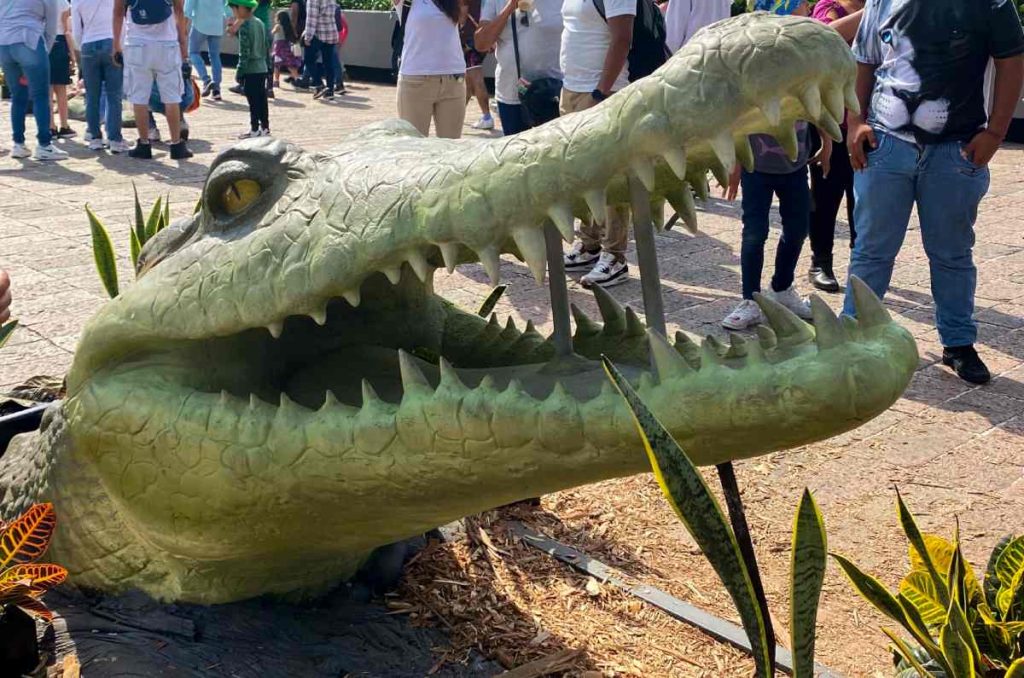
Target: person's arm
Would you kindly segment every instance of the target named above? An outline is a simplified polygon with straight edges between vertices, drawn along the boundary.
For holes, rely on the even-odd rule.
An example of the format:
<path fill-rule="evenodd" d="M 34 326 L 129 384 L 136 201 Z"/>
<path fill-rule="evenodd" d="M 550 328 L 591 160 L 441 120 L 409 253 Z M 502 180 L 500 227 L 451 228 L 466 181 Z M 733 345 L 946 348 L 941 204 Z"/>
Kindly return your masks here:
<path fill-rule="evenodd" d="M 59 23 L 62 19 L 62 10 L 60 6 L 59 0 L 44 0 L 43 4 L 44 10 L 44 39 L 47 52 L 51 51 L 55 42 Z"/>
<path fill-rule="evenodd" d="M 817 128 L 817 133 L 821 143 L 821 147 L 818 152 L 809 160 L 810 164 L 815 164 L 820 165 L 824 178 L 829 176 L 831 168 L 831 158 L 833 147 L 833 139 L 824 131 Z"/>
<path fill-rule="evenodd" d="M 290 2 L 288 11 L 293 31 L 299 27 L 299 6 L 297 2 Z"/>
<path fill-rule="evenodd" d="M 313 37 L 312 30 L 317 24 L 319 20 L 320 8 L 318 4 L 315 0 L 313 0 L 307 3 L 307 12 L 305 28 L 303 34 L 304 40 L 306 45 L 310 45 Z"/>
<path fill-rule="evenodd" d="M 125 0 L 114 0 L 113 19 L 113 53 L 117 54 L 122 52 L 122 39 L 125 11 Z"/>
<path fill-rule="evenodd" d="M 632 38 L 633 30 L 634 16 L 626 14 L 607 18 L 607 24 L 611 37 L 611 42 L 605 56 L 601 77 L 596 88 L 606 96 L 611 95 L 614 84 L 626 63 Z"/>
<path fill-rule="evenodd" d="M 176 24 L 179 45 L 182 61 L 188 61 L 188 38 L 187 21 L 185 18 L 183 10 L 183 0 L 173 0 L 173 14 Z"/>
<path fill-rule="evenodd" d="M 852 44 L 859 28 L 864 11 L 863 9 L 852 13 L 845 17 L 839 18 L 829 23 L 829 26 L 838 32 L 848 44 Z"/>
<path fill-rule="evenodd" d="M 8 274 L 5 270 L 0 270 L 0 324 L 5 323 L 10 317 L 10 307 L 12 300 L 12 295 L 10 287 L 10 279 Z"/>
<path fill-rule="evenodd" d="M 866 117 L 875 83 L 875 72 L 878 65 L 871 64 L 857 63 L 856 95 L 861 109 L 861 114 L 847 113 L 848 137 L 847 142 L 853 170 L 863 170 L 867 165 L 866 152 L 864 148 L 865 143 L 870 144 L 871 148 L 877 148 L 877 141 L 873 130 L 866 122 Z"/>
<path fill-rule="evenodd" d="M 1020 100 L 1024 79 L 1024 53 L 1012 57 L 993 60 L 995 71 L 992 111 L 986 127 L 975 135 L 963 150 L 964 157 L 979 166 L 987 166 L 1005 138 L 1016 107 Z"/>
<path fill-rule="evenodd" d="M 81 46 L 81 38 L 84 33 L 83 16 L 81 10 L 81 2 L 75 2 L 71 8 L 71 31 L 75 44 Z"/>
<path fill-rule="evenodd" d="M 481 52 L 488 52 L 493 48 L 504 29 L 508 24 L 509 18 L 515 11 L 518 5 L 518 0 L 508 0 L 505 5 L 493 20 L 481 20 L 474 34 L 474 40 L 475 48 Z"/>

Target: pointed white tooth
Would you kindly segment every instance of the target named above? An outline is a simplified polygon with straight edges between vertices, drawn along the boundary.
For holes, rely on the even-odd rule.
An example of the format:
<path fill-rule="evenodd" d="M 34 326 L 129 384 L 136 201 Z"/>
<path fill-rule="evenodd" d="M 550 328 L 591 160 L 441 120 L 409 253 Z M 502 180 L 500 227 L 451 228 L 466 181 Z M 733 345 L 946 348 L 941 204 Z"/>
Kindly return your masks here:
<path fill-rule="evenodd" d="M 483 248 L 477 251 L 478 257 L 492 285 L 497 286 L 500 280 L 500 256 L 497 248 L 492 245 Z"/>
<path fill-rule="evenodd" d="M 844 96 L 842 88 L 837 86 L 826 86 L 823 90 L 823 103 L 834 119 L 841 121 L 844 117 L 845 107 Z"/>
<path fill-rule="evenodd" d="M 748 352 L 748 344 L 740 335 L 730 332 L 729 335 L 729 346 L 725 354 L 725 358 L 741 358 L 746 356 Z"/>
<path fill-rule="evenodd" d="M 343 298 L 353 307 L 358 307 L 361 301 L 360 290 L 357 288 L 346 291 L 342 293 Z"/>
<path fill-rule="evenodd" d="M 891 317 L 881 301 L 862 279 L 851 275 L 848 283 L 851 289 L 859 327 L 865 329 L 891 322 Z"/>
<path fill-rule="evenodd" d="M 781 118 L 781 100 L 777 97 L 770 99 L 761 105 L 760 109 L 771 126 L 775 126 L 779 125 Z"/>
<path fill-rule="evenodd" d="M 700 367 L 700 349 L 683 331 L 676 331 L 675 338 L 674 349 L 685 359 L 690 366 L 696 369 Z"/>
<path fill-rule="evenodd" d="M 383 270 L 383 272 L 389 281 L 393 285 L 397 285 L 401 278 L 401 269 L 398 267 L 388 267 Z"/>
<path fill-rule="evenodd" d="M 620 334 L 625 330 L 626 324 L 625 312 L 623 308 L 615 298 L 606 290 L 600 286 L 594 286 L 592 290 L 598 305 L 604 323 L 603 332 L 606 334 Z"/>
<path fill-rule="evenodd" d="M 421 281 L 425 281 L 430 267 L 423 253 L 416 249 L 408 251 L 407 258 L 410 264 L 417 276 Z"/>
<path fill-rule="evenodd" d="M 653 165 L 645 158 L 637 158 L 632 161 L 630 165 L 633 172 L 649 192 L 655 190 L 655 174 Z"/>
<path fill-rule="evenodd" d="M 298 407 L 294 401 L 287 395 L 287 393 L 282 391 L 279 396 L 279 409 L 293 409 Z"/>
<path fill-rule="evenodd" d="M 791 125 L 782 128 L 778 128 L 772 132 L 772 135 L 782 148 L 791 162 L 795 162 L 799 154 L 799 148 L 795 126 Z"/>
<path fill-rule="evenodd" d="M 602 224 L 606 223 L 607 219 L 607 197 L 604 189 L 593 189 L 584 192 L 584 198 L 593 217 L 595 222 Z"/>
<path fill-rule="evenodd" d="M 418 389 L 424 389 L 433 390 L 429 383 L 417 364 L 414 358 L 404 350 L 399 349 L 398 353 L 401 378 L 403 389 L 406 393 Z"/>
<path fill-rule="evenodd" d="M 276 339 L 280 337 L 282 333 L 283 329 L 283 322 L 279 321 L 268 323 L 267 327 L 272 337 Z"/>
<path fill-rule="evenodd" d="M 696 207 L 692 192 L 689 185 L 684 183 L 681 188 L 668 192 L 666 197 L 672 207 L 682 220 L 685 228 L 689 233 L 694 234 L 698 233 L 698 224 Z"/>
<path fill-rule="evenodd" d="M 687 165 L 687 156 L 685 151 L 681 148 L 671 148 L 662 152 L 662 156 L 673 172 L 680 180 L 685 180 Z"/>
<path fill-rule="evenodd" d="M 446 387 L 453 390 L 462 391 L 467 391 L 467 388 L 458 375 L 456 371 L 444 357 L 441 357 L 439 361 L 440 381 L 439 387 Z"/>
<path fill-rule="evenodd" d="M 744 169 L 751 173 L 754 169 L 754 157 L 748 136 L 744 136 L 736 141 L 735 148 L 737 157 Z"/>
<path fill-rule="evenodd" d="M 380 398 L 368 380 L 362 379 L 361 385 L 362 395 L 362 403 L 363 407 L 371 406 L 376 404 L 382 402 Z"/>
<path fill-rule="evenodd" d="M 324 409 L 332 407 L 336 407 L 341 404 L 335 395 L 332 390 L 327 390 L 325 394 L 325 399 L 321 409 Z"/>
<path fill-rule="evenodd" d="M 814 324 L 816 342 L 820 350 L 826 350 L 846 342 L 845 334 L 838 319 L 826 303 L 818 295 L 812 295 L 810 301 Z"/>
<path fill-rule="evenodd" d="M 227 404 L 230 398 L 230 394 L 225 390 L 221 389 L 219 399 L 219 404 L 223 406 Z"/>
<path fill-rule="evenodd" d="M 735 164 L 736 158 L 736 152 L 735 141 L 729 132 L 723 132 L 710 141 L 710 145 L 715 155 L 722 165 L 727 175 L 731 173 Z"/>
<path fill-rule="evenodd" d="M 647 335 L 651 353 L 660 381 L 664 382 L 669 379 L 682 377 L 693 372 L 693 369 L 659 331 L 652 329 L 647 329 Z"/>
<path fill-rule="evenodd" d="M 450 242 L 438 243 L 439 248 L 446 268 L 449 273 L 452 273 L 458 263 L 458 254 L 459 248 L 458 244 Z"/>
<path fill-rule="evenodd" d="M 853 115 L 860 115 L 861 111 L 859 100 L 856 93 L 855 85 L 853 81 L 849 81 L 844 88 L 843 91 L 845 106 Z"/>
<path fill-rule="evenodd" d="M 568 203 L 557 203 L 550 206 L 547 211 L 548 216 L 555 225 L 565 241 L 570 243 L 575 239 L 574 230 L 574 218 L 571 205 Z"/>
<path fill-rule="evenodd" d="M 624 337 L 636 337 L 643 336 L 646 330 L 645 326 L 636 313 L 631 307 L 627 306 L 625 309 L 626 327 Z"/>
<path fill-rule="evenodd" d="M 806 111 L 810 120 L 816 120 L 820 117 L 822 104 L 819 90 L 816 83 L 810 83 L 801 91 L 798 97 Z"/>
<path fill-rule="evenodd" d="M 545 278 L 546 266 L 546 247 L 544 235 L 540 229 L 532 227 L 519 227 L 512 230 L 513 239 L 538 284 L 542 284 Z"/>
<path fill-rule="evenodd" d="M 581 338 L 593 336 L 601 332 L 601 326 L 589 318 L 576 304 L 572 303 L 570 309 L 576 324 L 575 338 Z"/>
<path fill-rule="evenodd" d="M 842 142 L 842 134 L 839 123 L 825 110 L 815 124 L 821 130 L 828 134 L 834 141 L 838 143 Z"/>
<path fill-rule="evenodd" d="M 261 402 L 258 398 L 255 393 L 250 393 L 249 402 L 249 409 L 253 410 L 257 408 Z"/>
<path fill-rule="evenodd" d="M 762 294 L 755 293 L 754 298 L 770 324 L 772 329 L 781 343 L 788 346 L 800 345 L 813 340 L 814 334 L 809 325 L 790 310 L 778 302 Z"/>
<path fill-rule="evenodd" d="M 309 313 L 310 317 L 313 319 L 316 324 L 320 326 L 324 326 L 326 322 L 327 318 L 326 306 L 320 309 L 317 309 Z"/>
<path fill-rule="evenodd" d="M 778 343 L 778 339 L 775 333 L 771 328 L 764 325 L 758 325 L 756 328 L 756 333 L 758 336 L 760 346 L 765 350 L 774 349 Z"/>

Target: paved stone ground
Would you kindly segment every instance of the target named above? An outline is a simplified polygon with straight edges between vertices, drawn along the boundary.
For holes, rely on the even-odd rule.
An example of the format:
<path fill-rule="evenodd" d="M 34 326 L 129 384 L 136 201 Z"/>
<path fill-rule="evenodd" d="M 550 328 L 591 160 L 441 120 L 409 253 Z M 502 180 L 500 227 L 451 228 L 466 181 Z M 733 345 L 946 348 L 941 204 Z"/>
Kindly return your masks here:
<path fill-rule="evenodd" d="M 990 386 L 972 389 L 937 363 L 941 350 L 933 324 L 927 263 L 917 232 L 911 232 L 896 268 L 888 307 L 916 336 L 921 353 L 921 366 L 906 396 L 889 412 L 863 428 L 828 443 L 773 459 L 770 467 L 751 467 L 786 486 L 811 484 L 830 519 L 830 539 L 845 551 L 861 554 L 866 566 L 890 564 L 904 551 L 891 520 L 891 482 L 901 481 L 928 528 L 947 530 L 954 514 L 961 514 L 972 538 L 968 555 L 979 565 L 999 533 L 1024 526 L 1024 320 L 1024 148 L 1007 146 L 994 158 L 992 190 L 980 208 L 975 255 L 979 266 L 978 317 L 981 326 L 980 349 L 997 377 Z M 169 193 L 172 215 L 186 215 L 194 205 L 210 162 L 248 123 L 244 100 L 229 94 L 221 104 L 206 104 L 192 117 L 194 159 L 176 164 L 159 145 L 156 160 L 149 163 L 88 151 L 80 138 L 61 143 L 73 156 L 68 162 L 43 164 L 0 156 L 0 266 L 12 274 L 15 295 L 14 314 L 23 324 L 0 355 L 0 388 L 37 374 L 59 374 L 68 368 L 82 325 L 106 298 L 95 273 L 84 206 L 88 203 L 112 231 L 123 285 L 131 277 L 127 243 L 133 181 L 146 204 Z M 701 234 L 694 236 L 673 232 L 658 236 L 665 304 L 670 323 L 696 334 L 722 333 L 718 323 L 739 298 L 739 205 L 712 200 L 701 215 Z M 395 90 L 386 85 L 353 83 L 349 95 L 333 103 L 314 102 L 306 95 L 285 91 L 270 107 L 274 132 L 312 151 L 326 148 L 360 126 L 395 114 Z M 510 286 L 497 311 L 550 328 L 546 290 L 537 287 L 519 262 L 505 260 L 501 273 Z M 462 266 L 453 276 L 437 275 L 437 289 L 467 307 L 476 308 L 488 290 L 478 266 Z M 614 289 L 615 297 L 640 309 L 640 283 L 636 280 Z M 569 288 L 574 301 L 596 312 L 592 297 L 574 284 Z M 7 144 L 9 112 L 6 102 L 0 103 L 0 135 Z M 759 500 L 776 503 L 759 491 L 749 491 L 750 512 L 760 514 Z M 788 519 L 780 506 L 777 525 L 766 526 L 785 540 Z M 828 633 L 835 660 L 843 656 L 843 637 Z M 837 258 L 845 265 L 846 228 L 837 235 Z M 783 589 L 782 569 L 770 589 Z M 836 294 L 826 299 L 837 310 L 842 299 Z"/>

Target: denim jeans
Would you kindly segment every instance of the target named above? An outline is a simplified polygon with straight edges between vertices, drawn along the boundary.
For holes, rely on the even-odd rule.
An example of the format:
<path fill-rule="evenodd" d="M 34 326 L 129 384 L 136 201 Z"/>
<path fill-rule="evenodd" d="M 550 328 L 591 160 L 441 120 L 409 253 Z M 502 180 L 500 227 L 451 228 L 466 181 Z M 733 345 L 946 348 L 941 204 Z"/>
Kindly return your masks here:
<path fill-rule="evenodd" d="M 310 68 L 311 82 L 314 87 L 326 86 L 328 90 L 334 91 L 336 78 L 335 69 L 335 45 L 331 43 L 325 43 L 318 38 L 314 37 L 304 50 L 304 57 Z"/>
<path fill-rule="evenodd" d="M 742 294 L 744 299 L 752 299 L 754 292 L 761 292 L 761 278 L 764 262 L 764 250 L 769 232 L 769 216 L 773 195 L 779 198 L 779 210 L 782 220 L 782 233 L 776 250 L 775 269 L 771 283 L 772 290 L 783 291 L 792 286 L 796 267 L 809 226 L 810 198 L 807 166 L 788 174 L 771 174 L 759 172 L 743 172 L 741 177 L 742 197 L 742 221 L 743 225 L 741 251 Z"/>
<path fill-rule="evenodd" d="M 205 64 L 201 56 L 204 46 L 208 52 L 210 61 L 212 80 L 214 87 L 219 89 L 222 81 L 222 67 L 220 46 L 221 36 L 212 36 L 201 33 L 193 27 L 189 35 L 189 58 L 196 73 L 204 84 L 211 81 L 211 77 L 207 72 Z"/>
<path fill-rule="evenodd" d="M 108 141 L 122 141 L 122 105 L 123 69 L 114 63 L 112 57 L 112 40 L 106 39 L 82 44 L 81 50 L 81 69 L 86 88 L 86 118 L 88 130 L 94 139 L 102 138 L 100 127 L 101 116 L 105 113 L 105 122 Z M 106 104 L 101 107 L 101 101 Z"/>
<path fill-rule="evenodd" d="M 506 104 L 499 101 L 497 104 L 499 117 L 501 124 L 503 135 L 507 136 L 519 133 L 529 128 L 522 113 L 522 104 Z"/>
<path fill-rule="evenodd" d="M 977 327 L 973 318 L 977 276 L 972 254 L 975 238 L 973 229 L 979 204 L 989 187 L 989 169 L 975 165 L 961 155 L 963 143 L 951 142 L 920 146 L 876 130 L 877 148 L 867 153 L 868 167 L 856 173 L 854 180 L 857 237 L 848 273 L 860 277 L 880 298 L 888 290 L 895 259 L 904 241 L 912 208 L 917 205 L 922 240 L 929 264 L 937 327 L 942 345 L 952 347 L 973 344 L 977 337 Z M 854 316 L 855 309 L 848 285 L 843 312 Z"/>
<path fill-rule="evenodd" d="M 42 37 L 34 50 L 21 43 L 0 46 L 0 63 L 12 95 L 11 114 L 13 137 L 15 143 L 24 144 L 26 128 L 25 123 L 29 98 L 31 97 L 37 130 L 37 140 L 40 146 L 48 146 L 52 139 L 50 129 L 50 67 L 48 54 Z M 22 76 L 28 81 L 27 86 L 19 83 Z"/>

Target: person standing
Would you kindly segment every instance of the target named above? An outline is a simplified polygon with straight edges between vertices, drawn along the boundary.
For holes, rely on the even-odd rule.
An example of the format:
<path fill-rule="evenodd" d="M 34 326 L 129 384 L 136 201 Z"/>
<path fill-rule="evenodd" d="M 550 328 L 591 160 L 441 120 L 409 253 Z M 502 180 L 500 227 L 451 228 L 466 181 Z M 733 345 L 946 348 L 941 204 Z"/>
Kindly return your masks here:
<path fill-rule="evenodd" d="M 314 98 L 323 98 L 329 100 L 334 98 L 336 81 L 335 66 L 336 58 L 335 49 L 339 36 L 335 13 L 336 4 L 335 0 L 309 0 L 307 7 L 306 24 L 304 33 L 305 51 L 305 59 L 309 67 L 314 88 Z"/>
<path fill-rule="evenodd" d="M 108 143 L 111 153 L 121 153 L 130 150 L 122 137 L 122 106 L 123 68 L 114 61 L 113 42 L 113 24 L 112 20 L 114 0 L 76 0 L 72 6 L 72 33 L 81 50 L 81 68 L 86 90 L 86 119 L 90 150 L 101 151 Z M 106 116 L 105 120 L 107 139 L 105 143 L 100 128 L 101 102 L 105 102 Z"/>
<path fill-rule="evenodd" d="M 480 24 L 475 34 L 475 44 L 479 50 L 486 52 L 494 48 L 497 61 L 495 94 L 503 135 L 513 135 L 529 127 L 519 95 L 519 79 L 530 82 L 544 78 L 561 80 L 563 76 L 559 61 L 562 29 L 562 0 L 534 0 L 531 11 L 518 11 L 520 0 L 495 0 L 483 0 Z M 513 22 L 518 22 L 515 27 L 515 42 L 513 38 Z M 518 43 L 519 61 L 517 66 L 516 43 Z"/>
<path fill-rule="evenodd" d="M 465 60 L 463 55 L 459 31 L 461 13 L 460 0 L 396 0 L 400 18 L 404 26 L 404 38 L 399 69 L 397 106 L 399 116 L 412 124 L 426 137 L 433 119 L 436 136 L 443 138 L 460 138 L 466 110 Z"/>
<path fill-rule="evenodd" d="M 133 106 L 138 134 L 136 145 L 128 152 L 131 157 L 139 159 L 153 159 L 149 134 L 148 106 L 153 83 L 157 85 L 168 122 L 171 139 L 169 148 L 171 159 L 186 159 L 193 156 L 181 136 L 181 118 L 180 105 L 184 83 L 183 70 L 189 70 L 187 59 L 187 45 L 182 0 L 114 0 L 113 30 L 115 59 L 122 55 L 125 71 L 127 98 Z"/>
<path fill-rule="evenodd" d="M 188 35 L 189 58 L 203 84 L 202 97 L 212 96 L 215 101 L 221 101 L 222 66 L 221 55 L 221 40 L 224 34 L 226 19 L 231 15 L 223 0 L 184 0 L 184 16 L 190 21 L 190 29 Z M 210 72 L 208 73 L 201 54 L 204 49 L 208 52 L 210 63 Z"/>
<path fill-rule="evenodd" d="M 48 53 L 56 39 L 59 14 L 57 6 L 50 0 L 4 0 L 0 5 L 0 65 L 11 93 L 11 120 L 13 143 L 11 157 L 19 159 L 31 157 L 37 160 L 62 160 L 68 157 L 67 153 L 55 147 L 52 143 L 50 93 L 50 73 Z M 26 146 L 25 121 L 30 97 L 37 131 L 37 148 L 31 153 Z"/>
<path fill-rule="evenodd" d="M 605 0 L 603 18 L 592 0 L 565 0 L 562 8 L 563 30 L 560 51 L 560 62 L 564 77 L 561 105 L 562 116 L 584 110 L 596 105 L 628 84 L 628 56 L 633 34 L 633 24 L 637 9 L 637 0 Z M 617 285 L 628 280 L 628 266 L 625 259 L 629 221 L 628 212 L 624 207 L 608 205 L 604 219 L 591 219 L 582 223 L 576 240 L 564 259 L 567 272 L 591 269 L 580 280 L 584 287 Z"/>
<path fill-rule="evenodd" d="M 731 0 L 670 0 L 665 11 L 666 35 L 666 45 L 672 53 L 676 52 L 691 39 L 698 30 L 706 26 L 729 17 L 731 8 Z"/>
<path fill-rule="evenodd" d="M 50 82 L 52 97 L 56 110 L 57 121 L 51 122 L 51 135 L 57 138 L 70 138 L 77 134 L 70 128 L 68 110 L 68 86 L 72 84 L 72 72 L 75 60 L 73 46 L 69 41 L 69 35 L 71 8 L 67 0 L 55 0 L 59 10 L 56 38 L 49 54 L 50 66 Z M 51 114 L 51 120 L 55 117 Z"/>
<path fill-rule="evenodd" d="M 466 0 L 462 7 L 462 20 L 460 26 L 460 38 L 466 66 L 466 105 L 472 98 L 476 98 L 481 114 L 481 119 L 472 125 L 472 129 L 485 130 L 491 130 L 495 127 L 489 104 L 489 94 L 484 81 L 483 65 L 486 54 L 486 50 L 478 50 L 475 45 L 475 32 L 479 24 L 481 13 L 481 0 Z"/>
<path fill-rule="evenodd" d="M 1024 32 L 1013 3 L 1008 0 L 930 0 L 926 3 L 901 0 L 868 0 L 853 47 L 858 64 L 856 91 L 865 116 L 849 114 L 848 146 L 853 169 L 857 236 L 848 273 L 861 279 L 881 298 L 888 290 L 896 257 L 904 241 L 912 208 L 916 205 L 925 252 L 928 256 L 937 330 L 943 347 L 942 362 L 967 382 L 981 384 L 991 380 L 990 372 L 976 352 L 977 326 L 973 316 L 977 273 L 972 254 L 978 205 L 989 188 L 989 162 L 1004 139 L 1024 84 Z M 994 82 L 991 115 L 985 116 L 984 75 L 990 59 L 994 60 Z M 852 316 L 856 310 L 849 284 L 843 311 Z"/>
<path fill-rule="evenodd" d="M 227 0 L 235 16 L 239 43 L 239 49 L 237 73 L 242 82 L 243 89 L 249 106 L 250 120 L 250 130 L 239 137 L 244 138 L 270 136 L 268 97 L 266 82 L 268 68 L 266 38 L 267 32 L 260 19 L 253 14 L 257 6 L 257 0 Z"/>

